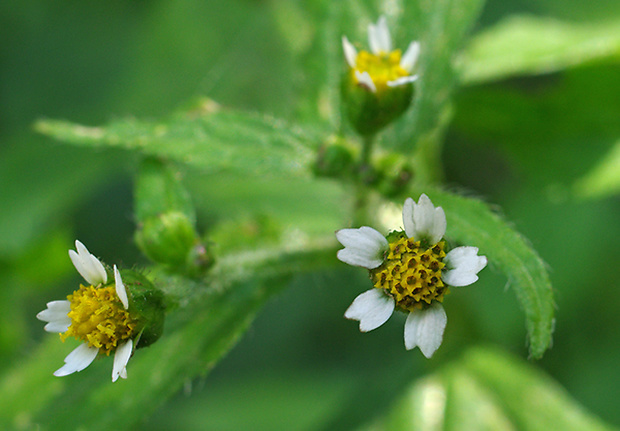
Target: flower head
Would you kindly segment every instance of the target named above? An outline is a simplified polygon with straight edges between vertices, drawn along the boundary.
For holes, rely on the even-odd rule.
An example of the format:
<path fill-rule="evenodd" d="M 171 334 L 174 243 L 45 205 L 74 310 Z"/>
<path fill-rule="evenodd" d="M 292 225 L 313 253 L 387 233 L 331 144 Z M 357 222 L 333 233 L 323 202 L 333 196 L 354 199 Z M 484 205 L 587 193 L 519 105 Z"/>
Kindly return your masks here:
<path fill-rule="evenodd" d="M 415 67 L 420 51 L 420 44 L 416 40 L 410 43 L 403 56 L 400 49 L 393 50 L 386 18 L 382 15 L 376 24 L 370 24 L 368 30 L 368 36 L 370 51 L 363 50 L 358 53 L 356 49 L 349 41 L 346 36 L 341 37 L 345 58 L 351 69 L 350 73 L 359 85 L 374 93 L 384 90 L 388 87 L 395 87 L 409 84 L 417 79 L 417 75 L 412 73 Z"/>
<path fill-rule="evenodd" d="M 478 278 L 477 273 L 487 265 L 486 256 L 479 256 L 477 247 L 457 247 L 446 253 L 443 238 L 446 228 L 445 213 L 441 207 L 435 207 L 426 195 L 422 194 L 417 203 L 410 198 L 406 200 L 403 209 L 403 219 L 404 231 L 393 231 L 386 237 L 374 229 L 365 226 L 358 229 L 343 229 L 336 232 L 337 239 L 345 248 L 340 250 L 337 255 L 340 260 L 351 265 L 368 268 L 374 288 L 359 295 L 345 312 L 345 317 L 360 321 L 360 331 L 365 332 L 375 329 L 387 321 L 395 309 L 408 313 L 405 325 L 405 345 L 408 350 L 418 347 L 427 358 L 431 357 L 441 344 L 447 319 L 442 303 L 451 286 L 458 287 L 473 284 Z"/>
<path fill-rule="evenodd" d="M 144 308 L 143 297 L 132 295 L 132 302 L 128 295 L 126 286 L 117 267 L 113 267 L 114 283 L 108 283 L 108 274 L 103 264 L 80 242 L 76 241 L 76 251 L 70 250 L 69 255 L 75 267 L 87 283 L 62 300 L 49 302 L 46 309 L 36 315 L 38 319 L 47 322 L 44 328 L 47 332 L 60 333 L 62 341 L 71 336 L 83 342 L 65 358 L 65 364 L 53 374 L 57 376 L 63 376 L 81 371 L 93 362 L 99 354 L 109 355 L 114 352 L 114 360 L 112 378 L 113 382 L 120 378 L 127 378 L 126 366 L 138 342 L 145 332 L 154 341 L 152 332 L 148 327 L 163 325 L 163 313 L 162 302 L 157 292 L 151 296 L 151 303 L 155 302 L 155 309 L 160 309 L 159 315 L 154 319 L 144 319 L 141 312 Z"/>
<path fill-rule="evenodd" d="M 403 55 L 400 49 L 393 50 L 391 39 L 386 19 L 382 15 L 376 24 L 370 24 L 368 30 L 368 36 L 370 51 L 364 50 L 358 51 L 346 36 L 342 36 L 342 43 L 345 59 L 349 67 L 347 74 L 343 82 L 343 97 L 346 103 L 348 115 L 354 127 L 362 134 L 373 134 L 402 114 L 407 108 L 411 102 L 413 91 L 412 83 L 419 77 L 414 71 L 420 51 L 420 44 L 416 41 L 411 42 Z"/>

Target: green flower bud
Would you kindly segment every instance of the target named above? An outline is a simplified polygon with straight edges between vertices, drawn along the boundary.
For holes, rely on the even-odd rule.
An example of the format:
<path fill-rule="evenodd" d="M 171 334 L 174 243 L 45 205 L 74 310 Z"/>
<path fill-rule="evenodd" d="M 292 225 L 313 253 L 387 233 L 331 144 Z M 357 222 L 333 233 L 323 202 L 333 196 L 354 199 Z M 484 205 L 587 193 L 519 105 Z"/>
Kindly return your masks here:
<path fill-rule="evenodd" d="M 187 264 L 188 258 L 193 249 L 199 242 L 198 238 L 192 223 L 185 214 L 177 211 L 171 211 L 156 216 L 147 218 L 138 229 L 135 236 L 136 243 L 144 254 L 155 262 L 169 265 L 173 267 L 183 267 Z"/>
<path fill-rule="evenodd" d="M 354 163 L 353 149 L 343 142 L 335 141 L 337 142 L 328 142 L 320 147 L 315 164 L 313 167 L 314 172 L 317 176 L 321 176 L 335 178 L 344 178 L 348 177 L 353 173 Z"/>
<path fill-rule="evenodd" d="M 410 182 L 413 176 L 413 167 L 404 156 L 394 153 L 389 153 L 378 160 L 375 167 L 379 177 L 376 187 L 384 196 L 393 196 L 397 195 L 404 190 Z"/>

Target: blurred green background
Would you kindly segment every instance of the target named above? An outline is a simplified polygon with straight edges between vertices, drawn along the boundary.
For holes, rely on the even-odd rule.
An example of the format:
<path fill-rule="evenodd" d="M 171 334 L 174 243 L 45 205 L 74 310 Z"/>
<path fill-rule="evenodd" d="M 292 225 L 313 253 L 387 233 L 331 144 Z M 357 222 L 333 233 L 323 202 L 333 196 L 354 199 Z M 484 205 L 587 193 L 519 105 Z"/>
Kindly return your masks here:
<path fill-rule="evenodd" d="M 31 125 L 40 118 L 59 118 L 94 126 L 118 117 L 159 118 L 203 94 L 226 106 L 266 112 L 295 122 L 290 105 L 305 77 L 293 64 L 296 47 L 281 37 L 283 1 L 256 0 L 59 2 L 27 0 L 0 3 L 0 337 L 0 365 L 8 371 L 47 336 L 34 316 L 48 301 L 62 297 L 78 281 L 65 252 L 77 237 L 106 262 L 147 263 L 133 243 L 132 186 L 137 157 L 118 150 L 91 150 L 66 146 L 34 133 Z M 620 316 L 619 266 L 620 202 L 614 191 L 586 197 L 575 194 L 576 186 L 620 141 L 620 5 L 617 1 L 491 0 L 486 3 L 472 34 L 474 38 L 518 15 L 560 21 L 577 28 L 606 29 L 617 51 L 591 58 L 578 55 L 545 70 L 530 70 L 480 82 L 470 79 L 454 95 L 453 118 L 446 135 L 443 157 L 447 185 L 477 196 L 497 207 L 531 242 L 549 266 L 556 293 L 557 316 L 553 347 L 536 364 L 565 388 L 585 408 L 610 424 L 620 425 Z M 332 270 L 296 277 L 289 287 L 268 304 L 242 339 L 206 379 L 198 378 L 135 429 L 163 430 L 312 429 L 351 429 L 383 414 L 408 383 L 445 363 L 456 362 L 468 346 L 492 345 L 526 358 L 524 317 L 506 279 L 491 263 L 475 286 L 453 292 L 446 301 L 449 323 L 442 346 L 431 363 L 416 352 L 405 352 L 401 336 L 404 319 L 394 318 L 373 333 L 359 334 L 356 323 L 344 320 L 343 312 L 365 283 L 365 272 L 339 264 Z M 306 179 L 287 183 L 273 179 L 249 179 L 189 171 L 184 177 L 197 205 L 200 226 L 207 230 L 218 220 L 263 217 L 309 230 L 331 232 L 346 225 L 341 189 L 329 180 L 311 188 Z M 299 27 L 301 45 L 307 29 Z M 49 363 L 50 376 L 58 363 Z"/>

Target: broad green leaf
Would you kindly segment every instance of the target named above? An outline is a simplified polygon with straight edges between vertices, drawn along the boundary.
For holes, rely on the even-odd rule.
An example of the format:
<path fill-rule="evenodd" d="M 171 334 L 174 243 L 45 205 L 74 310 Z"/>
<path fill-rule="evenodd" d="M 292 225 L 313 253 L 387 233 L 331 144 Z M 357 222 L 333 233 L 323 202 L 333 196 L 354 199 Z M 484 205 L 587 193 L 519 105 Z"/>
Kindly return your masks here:
<path fill-rule="evenodd" d="M 574 188 L 577 195 L 584 197 L 600 197 L 618 194 L 620 191 L 620 141 L 618 141 L 599 163 L 587 174 L 575 183 Z"/>
<path fill-rule="evenodd" d="M 530 75 L 554 72 L 564 69 L 598 61 L 616 61 L 620 56 L 620 21 L 585 23 L 562 22 L 556 19 L 530 16 L 512 16 L 472 38 L 462 58 L 462 81 L 467 84 L 473 84 L 502 79 L 517 75 Z"/>
<path fill-rule="evenodd" d="M 446 214 L 448 226 L 446 236 L 462 245 L 478 246 L 481 255 L 486 255 L 490 266 L 499 268 L 507 275 L 525 313 L 530 353 L 533 358 L 540 358 L 551 345 L 554 322 L 554 306 L 553 291 L 545 264 L 528 242 L 503 219 L 491 211 L 487 205 L 476 199 L 464 197 L 442 191 L 427 188 L 425 191 L 436 206 L 442 206 Z"/>
<path fill-rule="evenodd" d="M 585 410 L 557 383 L 536 368 L 518 359 L 496 350 L 476 348 L 468 351 L 462 358 L 447 365 L 431 376 L 423 378 L 413 385 L 406 395 L 393 409 L 387 417 L 383 428 L 376 428 L 386 431 L 405 431 L 409 430 L 436 431 L 446 430 L 455 431 L 484 430 L 494 431 L 513 430 L 532 431 L 558 429 L 569 431 L 585 430 L 600 431 L 613 429 Z"/>
<path fill-rule="evenodd" d="M 207 100 L 197 109 L 174 116 L 164 121 L 156 123 L 132 119 L 115 121 L 104 127 L 89 127 L 58 120 L 41 120 L 35 126 L 39 132 L 63 141 L 77 145 L 93 147 L 105 146 L 122 148 L 143 154 L 177 161 L 209 172 L 232 171 L 241 174 L 291 174 L 304 175 L 312 157 L 313 135 L 299 128 L 290 126 L 270 116 L 222 110 L 211 101 Z"/>
<path fill-rule="evenodd" d="M 47 341 L 26 360 L 17 364 L 5 374 L 0 384 L 0 400 L 3 406 L 0 422 L 5 429 L 27 429 L 37 425 L 43 430 L 67 430 L 82 429 L 87 423 L 89 430 L 127 429 L 153 411 L 191 379 L 208 373 L 217 362 L 238 340 L 263 304 L 283 287 L 291 276 L 310 270 L 334 264 L 333 238 L 284 251 L 276 248 L 222 257 L 207 278 L 200 283 L 158 272 L 155 277 L 167 294 L 186 305 L 169 315 L 165 332 L 160 340 L 147 349 L 137 351 L 128 366 L 129 378 L 113 384 L 110 380 L 112 359 L 104 358 L 94 363 L 81 373 L 63 378 L 56 378 L 50 374 L 62 364 L 62 357 L 72 349 L 71 343 L 62 344 L 56 339 Z M 36 391 L 36 402 L 23 402 Z"/>

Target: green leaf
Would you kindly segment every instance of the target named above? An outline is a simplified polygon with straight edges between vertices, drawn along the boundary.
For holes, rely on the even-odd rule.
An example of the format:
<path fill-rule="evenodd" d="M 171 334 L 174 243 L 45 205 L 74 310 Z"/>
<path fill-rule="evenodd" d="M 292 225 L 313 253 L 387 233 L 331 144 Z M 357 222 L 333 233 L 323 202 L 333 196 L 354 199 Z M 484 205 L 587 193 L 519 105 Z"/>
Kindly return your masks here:
<path fill-rule="evenodd" d="M 465 431 L 472 430 L 507 431 L 516 429 L 526 431 L 557 429 L 569 431 L 586 430 L 613 430 L 586 411 L 557 383 L 537 369 L 521 360 L 494 350 L 477 348 L 470 350 L 460 359 L 444 367 L 438 372 L 417 382 L 387 416 L 384 431 L 435 430 Z"/>
<path fill-rule="evenodd" d="M 485 204 L 477 199 L 463 197 L 448 192 L 428 189 L 425 190 L 435 205 L 443 207 L 446 214 L 448 228 L 446 235 L 449 239 L 455 240 L 460 244 L 478 247 L 481 255 L 486 255 L 490 266 L 500 268 L 508 277 L 520 303 L 525 312 L 530 354 L 533 358 L 540 358 L 551 344 L 554 325 L 554 306 L 553 291 L 545 264 L 535 251 L 522 236 Z"/>
<path fill-rule="evenodd" d="M 620 193 L 620 140 L 613 147 L 595 167 L 583 177 L 578 180 L 574 185 L 574 189 L 577 195 L 583 197 L 601 197 L 615 195 Z"/>
<path fill-rule="evenodd" d="M 562 22 L 556 19 L 530 16 L 512 16 L 472 38 L 462 58 L 462 81 L 468 84 L 473 84 L 502 79 L 517 75 L 530 75 L 554 72 L 564 69 L 598 61 L 616 61 L 620 56 L 620 21 L 585 23 Z"/>
<path fill-rule="evenodd" d="M 402 48 L 411 40 L 420 40 L 421 50 L 417 73 L 421 77 L 414 83 L 415 94 L 412 106 L 401 119 L 396 122 L 392 130 L 387 130 L 382 139 L 386 146 L 395 146 L 404 153 L 410 153 L 417 181 L 421 183 L 434 183 L 441 179 L 442 175 L 440 156 L 443 133 L 449 122 L 451 115 L 451 96 L 457 81 L 453 63 L 453 59 L 462 46 L 470 29 L 477 18 L 484 3 L 484 0 L 468 0 L 464 1 L 452 0 L 422 0 L 403 4 L 403 13 L 393 13 L 401 33 L 406 29 L 407 36 L 403 37 Z"/>
<path fill-rule="evenodd" d="M 39 132 L 68 143 L 92 147 L 104 146 L 117 147 L 138 152 L 142 154 L 168 159 L 199 168 L 208 172 L 231 171 L 241 174 L 288 174 L 305 175 L 313 155 L 312 150 L 314 137 L 310 132 L 288 125 L 270 116 L 222 110 L 213 101 L 206 100 L 197 108 L 157 123 L 128 119 L 115 121 L 104 127 L 89 127 L 58 120 L 41 120 L 35 126 Z"/>
<path fill-rule="evenodd" d="M 15 364 L 0 384 L 0 401 L 3 406 L 0 421 L 3 429 L 27 428 L 38 424 L 44 430 L 67 430 L 82 429 L 86 423 L 89 430 L 127 429 L 153 411 L 192 378 L 206 375 L 241 336 L 265 302 L 285 286 L 290 277 L 310 270 L 335 264 L 333 251 L 334 240 L 330 238 L 285 251 L 279 248 L 255 250 L 251 253 L 223 256 L 207 278 L 200 283 L 181 277 L 174 277 L 158 272 L 154 276 L 169 296 L 186 305 L 168 316 L 164 334 L 160 340 L 148 348 L 136 351 L 128 366 L 128 379 L 111 384 L 111 358 L 101 358 L 81 373 L 63 378 L 56 378 L 50 373 L 62 364 L 62 357 L 73 348 L 52 337 L 26 360 Z M 33 402 L 25 402 L 33 393 L 37 394 Z"/>
<path fill-rule="evenodd" d="M 177 211 L 184 214 L 190 220 L 195 223 L 196 215 L 189 194 L 180 181 L 180 173 L 173 170 L 171 166 L 159 160 L 150 158 L 142 161 L 135 186 L 135 217 L 140 223 L 151 217 L 155 217 L 170 211 Z"/>

